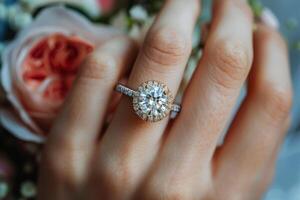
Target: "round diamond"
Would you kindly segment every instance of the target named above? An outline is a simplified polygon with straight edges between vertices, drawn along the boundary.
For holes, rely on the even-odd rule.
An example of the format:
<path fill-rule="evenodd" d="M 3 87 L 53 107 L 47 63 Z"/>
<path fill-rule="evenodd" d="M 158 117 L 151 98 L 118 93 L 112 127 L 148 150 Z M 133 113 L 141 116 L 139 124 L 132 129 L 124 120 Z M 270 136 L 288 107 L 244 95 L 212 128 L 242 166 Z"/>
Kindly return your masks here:
<path fill-rule="evenodd" d="M 143 119 L 149 121 L 155 122 L 160 120 L 167 116 L 167 115 L 170 111 L 171 105 L 173 99 L 169 90 L 164 84 L 154 81 L 148 81 L 140 86 L 136 95 L 135 95 L 133 99 L 133 103 L 134 109 L 139 116 Z"/>

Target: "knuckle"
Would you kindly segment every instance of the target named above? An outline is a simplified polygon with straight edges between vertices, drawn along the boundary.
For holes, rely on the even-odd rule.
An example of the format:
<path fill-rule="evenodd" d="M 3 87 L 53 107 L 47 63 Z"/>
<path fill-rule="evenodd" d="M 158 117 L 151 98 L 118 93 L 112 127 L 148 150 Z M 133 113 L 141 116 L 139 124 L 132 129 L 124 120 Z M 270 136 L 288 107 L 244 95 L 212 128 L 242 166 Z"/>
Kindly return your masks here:
<path fill-rule="evenodd" d="M 168 27 L 169 28 L 159 28 L 152 30 L 146 39 L 144 48 L 143 46 L 144 53 L 151 61 L 157 63 L 161 65 L 170 65 L 175 64 L 182 60 L 182 59 L 188 55 L 191 50 L 191 43 L 185 35 L 173 29 Z"/>
<path fill-rule="evenodd" d="M 292 90 L 288 88 L 289 89 L 285 89 L 279 88 L 277 87 L 272 84 L 269 84 L 265 86 L 259 91 L 260 96 L 258 100 L 264 102 L 264 110 L 268 116 L 270 116 L 271 119 L 276 121 L 281 120 L 285 120 L 289 115 L 292 104 Z"/>
<path fill-rule="evenodd" d="M 233 8 L 238 9 L 240 14 L 239 16 L 246 16 L 250 18 L 248 19 L 252 19 L 253 17 L 253 13 L 249 5 L 244 1 L 228 0 L 223 0 L 220 6 L 228 10 L 231 10 Z"/>
<path fill-rule="evenodd" d="M 275 44 L 281 48 L 279 49 L 283 49 L 287 51 L 287 44 L 285 40 L 279 32 L 270 27 L 263 25 L 258 25 L 258 33 L 260 38 L 261 36 L 261 41 L 263 41 L 267 44 Z"/>
<path fill-rule="evenodd" d="M 207 50 L 208 59 L 209 65 L 211 65 L 209 73 L 211 77 L 216 83 L 224 88 L 234 88 L 240 85 L 240 82 L 245 79 L 249 72 L 252 61 L 252 56 L 249 52 L 243 45 L 236 42 L 226 41 L 221 41 Z"/>
<path fill-rule="evenodd" d="M 84 67 L 82 70 L 82 76 L 83 78 L 92 80 L 109 79 L 115 76 L 117 69 L 117 63 L 116 59 L 111 56 L 101 52 L 102 53 L 97 54 L 97 53 L 91 55 L 87 58 L 85 62 Z"/>

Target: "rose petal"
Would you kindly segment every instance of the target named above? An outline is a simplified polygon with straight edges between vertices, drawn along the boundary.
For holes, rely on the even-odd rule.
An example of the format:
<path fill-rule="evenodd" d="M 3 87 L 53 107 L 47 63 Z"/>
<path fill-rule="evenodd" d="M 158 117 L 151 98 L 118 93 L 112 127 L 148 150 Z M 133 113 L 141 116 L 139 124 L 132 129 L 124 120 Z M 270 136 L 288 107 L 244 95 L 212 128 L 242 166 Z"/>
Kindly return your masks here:
<path fill-rule="evenodd" d="M 57 108 L 65 98 L 69 91 L 72 84 L 69 80 L 74 80 L 80 66 L 89 53 L 95 48 L 88 41 L 84 41 L 80 38 L 72 35 L 68 36 L 60 34 L 53 34 L 49 36 L 46 36 L 36 43 L 25 57 L 21 64 L 21 73 L 19 78 L 22 85 L 26 85 L 29 95 L 27 95 L 28 101 L 24 102 L 28 109 L 41 111 L 44 107 L 44 105 L 48 100 L 48 103 L 57 105 L 52 109 L 57 111 Z M 35 98 L 31 101 L 29 101 L 30 97 Z M 49 77 L 50 79 L 53 77 L 51 82 L 49 82 Z M 43 88 L 39 86 L 43 84 Z M 41 104 L 38 108 L 37 104 Z M 24 90 L 19 91 L 23 92 Z"/>
<path fill-rule="evenodd" d="M 101 25 L 96 26 L 77 13 L 62 7 L 53 7 L 45 10 L 39 15 L 33 23 L 19 33 L 17 38 L 7 47 L 2 55 L 3 64 L 1 74 L 1 82 L 9 100 L 15 109 L 0 109 L 1 114 L 0 118 L 2 125 L 8 129 L 13 134 L 17 137 L 28 141 L 41 142 L 45 133 L 44 126 L 49 126 L 56 115 L 58 103 L 56 102 L 45 102 L 37 96 L 35 97 L 28 91 L 21 78 L 22 61 L 36 41 L 45 36 L 51 34 L 77 35 L 82 38 L 96 45 L 96 47 L 101 45 L 105 41 L 122 33 L 116 29 Z M 65 84 L 69 88 L 74 77 L 69 77 Z M 39 74 L 35 74 L 35 76 L 42 76 L 42 70 Z M 40 109 L 30 109 L 35 106 Z M 34 65 L 39 65 L 37 61 Z"/>
<path fill-rule="evenodd" d="M 5 128 L 12 133 L 18 138 L 22 140 L 27 141 L 33 142 L 40 143 L 44 142 L 45 138 L 42 136 L 38 135 L 34 132 L 27 128 L 17 116 L 16 114 L 15 116 L 11 110 L 0 109 L 0 119 L 1 123 L 4 127 Z"/>
<path fill-rule="evenodd" d="M 87 20 L 84 16 L 80 14 L 64 8 L 65 7 L 59 7 L 51 7 L 43 11 L 37 18 L 31 26 L 27 27 L 24 31 L 23 35 L 31 35 L 34 31 L 39 30 L 42 28 L 60 28 L 65 31 L 75 33 L 79 33 L 81 37 L 82 37 L 89 41 L 92 41 L 92 43 L 98 45 L 102 43 L 108 39 L 121 34 L 120 30 L 104 25 L 96 25 Z"/>

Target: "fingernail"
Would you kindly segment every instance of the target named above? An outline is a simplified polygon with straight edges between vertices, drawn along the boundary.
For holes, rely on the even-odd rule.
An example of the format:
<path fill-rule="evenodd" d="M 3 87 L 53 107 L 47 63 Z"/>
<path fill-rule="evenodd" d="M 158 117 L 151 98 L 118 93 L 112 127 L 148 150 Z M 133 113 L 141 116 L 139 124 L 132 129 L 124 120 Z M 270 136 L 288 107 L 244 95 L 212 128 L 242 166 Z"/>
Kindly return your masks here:
<path fill-rule="evenodd" d="M 264 8 L 262 12 L 260 17 L 260 21 L 266 25 L 273 28 L 277 30 L 280 28 L 280 23 L 278 19 L 274 13 L 268 8 Z"/>

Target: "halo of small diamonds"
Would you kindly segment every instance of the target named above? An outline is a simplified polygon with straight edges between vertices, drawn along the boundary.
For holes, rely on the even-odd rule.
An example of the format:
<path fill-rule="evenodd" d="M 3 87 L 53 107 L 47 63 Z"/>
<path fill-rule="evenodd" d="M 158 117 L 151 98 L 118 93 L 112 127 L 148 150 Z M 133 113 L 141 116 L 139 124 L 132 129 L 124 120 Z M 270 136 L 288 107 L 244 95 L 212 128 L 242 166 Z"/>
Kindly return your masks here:
<path fill-rule="evenodd" d="M 169 114 L 172 107 L 173 100 L 174 100 L 172 95 L 170 91 L 166 85 L 157 81 L 147 81 L 139 86 L 137 91 L 133 97 L 133 106 L 134 110 L 139 117 L 146 121 L 154 122 L 162 120 L 164 118 Z"/>

